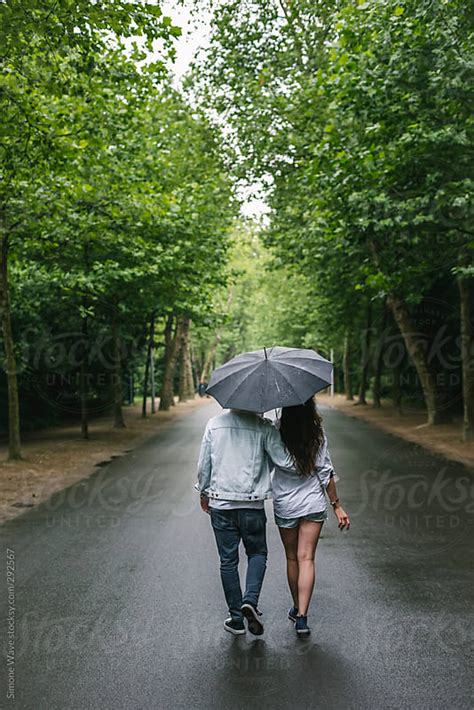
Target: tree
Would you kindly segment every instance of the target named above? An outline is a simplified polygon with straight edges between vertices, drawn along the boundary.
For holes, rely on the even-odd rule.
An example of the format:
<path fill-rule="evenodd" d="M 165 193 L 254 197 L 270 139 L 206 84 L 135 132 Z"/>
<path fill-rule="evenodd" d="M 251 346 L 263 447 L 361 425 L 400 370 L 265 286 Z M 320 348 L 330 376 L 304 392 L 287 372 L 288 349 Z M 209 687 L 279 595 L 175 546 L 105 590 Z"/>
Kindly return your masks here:
<path fill-rule="evenodd" d="M 40 202 L 42 186 L 51 169 L 71 158 L 81 147 L 81 130 L 84 126 L 83 112 L 94 98 L 94 78 L 105 69 L 104 56 L 109 56 L 110 46 L 123 50 L 122 38 L 141 35 L 150 48 L 154 39 L 163 39 L 169 48 L 171 38 L 179 33 L 156 6 L 131 4 L 122 0 L 112 3 L 101 0 L 93 4 L 84 0 L 61 2 L 30 0 L 8 0 L 0 9 L 0 30 L 2 37 L 2 73 L 0 98 L 2 111 L 1 154 L 2 189 L 0 195 L 0 306 L 8 385 L 9 409 L 9 459 L 21 458 L 19 408 L 16 359 L 10 307 L 10 290 L 8 261 L 15 256 L 16 246 L 28 233 L 33 221 L 34 204 Z M 136 59 L 144 57 L 135 44 L 132 55 Z M 159 69 L 159 61 L 153 69 Z M 133 74 L 138 77 L 136 67 Z"/>
<path fill-rule="evenodd" d="M 472 31 L 466 2 L 433 2 L 295 3 L 243 0 L 226 4 L 216 13 L 203 95 L 228 120 L 230 139 L 239 143 L 240 174 L 266 181 L 272 211 L 268 242 L 284 265 L 299 268 L 316 279 L 331 314 L 339 313 L 343 332 L 352 324 L 359 300 L 387 301 L 417 372 L 431 424 L 442 422 L 448 413 L 433 363 L 428 361 L 425 345 L 413 326 L 412 310 L 468 244 L 473 165 L 468 156 L 472 145 Z"/>
<path fill-rule="evenodd" d="M 145 327 L 152 312 L 158 321 L 172 312 L 198 320 L 206 315 L 210 293 L 223 281 L 220 273 L 225 262 L 227 232 L 235 212 L 230 181 L 222 164 L 219 136 L 205 117 L 170 86 L 161 58 L 172 52 L 171 41 L 179 32 L 155 5 L 118 2 L 37 3 L 32 0 L 26 3 L 8 2 L 1 17 L 7 36 L 4 58 L 6 69 L 2 95 L 5 123 L 2 169 L 7 178 L 1 200 L 2 258 L 0 300 L 9 388 L 11 457 L 20 456 L 18 403 L 15 349 L 21 353 L 22 373 L 33 379 L 41 374 L 37 367 L 56 367 L 61 380 L 68 381 L 68 392 L 62 392 L 63 400 L 79 395 L 83 437 L 88 437 L 88 407 L 92 397 L 112 408 L 116 426 L 123 426 L 123 376 L 133 371 L 146 344 Z M 75 357 L 58 361 L 46 347 L 37 358 L 38 344 L 28 343 L 19 329 L 14 339 L 15 323 L 26 322 L 33 337 L 61 337 Z M 151 64 L 146 54 L 155 39 L 165 40 L 160 60 Z M 88 369 L 106 369 L 107 384 L 90 384 Z M 13 274 L 15 305 L 13 323 L 9 307 L 12 285 L 7 282 L 8 266 Z M 40 298 L 33 307 L 24 282 Z M 192 386 L 188 363 L 187 390 Z M 33 309 L 34 329 L 29 326 Z"/>

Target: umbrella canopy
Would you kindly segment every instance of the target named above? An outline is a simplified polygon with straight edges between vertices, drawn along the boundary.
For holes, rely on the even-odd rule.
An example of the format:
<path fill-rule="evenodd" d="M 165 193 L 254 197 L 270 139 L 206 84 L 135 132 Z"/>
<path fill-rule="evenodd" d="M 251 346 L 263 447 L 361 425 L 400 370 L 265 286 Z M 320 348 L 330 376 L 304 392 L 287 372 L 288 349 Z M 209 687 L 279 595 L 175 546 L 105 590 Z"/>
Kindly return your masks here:
<path fill-rule="evenodd" d="M 233 408 L 256 412 L 264 412 L 280 407 L 302 404 L 317 392 L 330 384 L 333 364 L 312 350 L 283 347 L 274 347 L 240 354 L 213 372 L 206 392 L 211 395 L 225 408 Z"/>

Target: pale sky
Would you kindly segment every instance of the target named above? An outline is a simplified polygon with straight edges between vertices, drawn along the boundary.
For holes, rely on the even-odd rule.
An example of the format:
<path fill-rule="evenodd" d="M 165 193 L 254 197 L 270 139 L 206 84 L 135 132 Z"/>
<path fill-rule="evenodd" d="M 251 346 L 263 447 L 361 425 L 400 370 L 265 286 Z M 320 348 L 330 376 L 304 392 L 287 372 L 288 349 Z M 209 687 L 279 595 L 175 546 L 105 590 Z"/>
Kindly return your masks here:
<path fill-rule="evenodd" d="M 172 67 L 172 71 L 176 78 L 176 84 L 178 87 L 180 82 L 200 48 L 204 48 L 208 45 L 210 30 L 210 16 L 207 12 L 201 11 L 198 18 L 191 15 L 192 0 L 187 2 L 183 6 L 171 0 L 165 0 L 161 6 L 163 14 L 172 18 L 174 24 L 181 28 L 183 34 L 175 41 L 176 59 Z M 241 191 L 239 196 L 242 201 L 241 211 L 244 216 L 261 218 L 269 210 L 264 201 L 251 197 L 252 185 L 249 188 Z"/>
<path fill-rule="evenodd" d="M 173 18 L 173 23 L 181 28 L 182 32 L 181 37 L 175 40 L 176 56 L 176 60 L 173 66 L 173 71 L 178 81 L 183 77 L 196 54 L 197 50 L 201 47 L 206 47 L 209 39 L 209 33 L 210 15 L 206 12 L 200 12 L 199 18 L 191 16 L 192 0 L 187 2 L 182 5 L 177 3 L 172 0 L 165 0 L 161 6 L 163 14 Z"/>

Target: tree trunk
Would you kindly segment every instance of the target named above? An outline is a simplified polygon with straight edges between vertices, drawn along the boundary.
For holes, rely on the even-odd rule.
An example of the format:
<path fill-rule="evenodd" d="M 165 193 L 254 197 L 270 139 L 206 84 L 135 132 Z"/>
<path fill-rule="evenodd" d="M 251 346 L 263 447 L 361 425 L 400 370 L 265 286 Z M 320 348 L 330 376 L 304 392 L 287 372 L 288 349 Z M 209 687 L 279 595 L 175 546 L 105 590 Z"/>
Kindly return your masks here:
<path fill-rule="evenodd" d="M 147 349 L 144 377 L 143 383 L 142 406 L 142 418 L 147 418 L 147 394 L 149 377 L 149 373 L 150 351 L 148 344 Z"/>
<path fill-rule="evenodd" d="M 16 362 L 11 321 L 10 300 L 8 274 L 8 236 L 3 235 L 0 253 L 0 315 L 3 337 L 8 393 L 8 402 L 9 460 L 17 460 L 22 459 L 20 433 L 20 412 Z"/>
<path fill-rule="evenodd" d="M 116 313 L 114 311 L 112 318 L 112 339 L 113 361 L 114 365 L 112 375 L 113 389 L 114 428 L 125 428 L 125 424 L 122 407 L 123 394 L 122 387 L 122 368 L 119 330 Z"/>
<path fill-rule="evenodd" d="M 151 315 L 150 324 L 149 334 L 145 367 L 143 387 L 142 410 L 142 418 L 146 418 L 147 414 L 147 401 L 148 387 L 150 368 L 150 364 L 152 352 L 152 336 L 153 328 L 152 324 L 154 323 L 155 314 L 154 311 Z"/>
<path fill-rule="evenodd" d="M 372 305 L 370 299 L 367 304 L 366 323 L 366 327 L 363 339 L 361 358 L 361 377 L 357 405 L 367 405 L 366 396 L 366 392 L 368 385 L 369 376 L 370 354 L 371 327 L 372 323 Z"/>
<path fill-rule="evenodd" d="M 149 364 L 150 372 L 150 387 L 151 409 L 151 413 L 154 414 L 156 413 L 156 396 L 155 373 L 155 353 L 153 345 L 150 354 L 150 360 Z"/>
<path fill-rule="evenodd" d="M 459 273 L 457 280 L 460 299 L 461 343 L 462 369 L 463 413 L 463 429 L 462 438 L 465 442 L 474 440 L 474 370 L 473 335 L 473 330 L 471 318 L 470 285 L 469 277 Z"/>
<path fill-rule="evenodd" d="M 206 354 L 200 377 L 200 383 L 208 383 L 210 375 L 211 368 L 213 363 L 217 348 L 221 339 L 221 335 L 220 332 L 217 332 L 213 341 Z"/>
<path fill-rule="evenodd" d="M 390 398 L 399 415 L 403 416 L 403 393 L 401 384 L 402 382 L 404 363 L 406 358 L 406 345 L 397 323 L 394 320 L 391 308 L 388 307 L 388 302 L 386 298 L 387 336 L 385 344 L 384 358 L 391 377 Z"/>
<path fill-rule="evenodd" d="M 132 372 L 130 370 L 129 375 L 129 379 L 128 383 L 129 391 L 129 401 L 130 405 L 134 405 L 134 377 Z"/>
<path fill-rule="evenodd" d="M 422 341 L 417 335 L 417 330 L 412 321 L 405 303 L 403 300 L 394 294 L 390 294 L 387 299 L 387 303 L 391 310 L 402 335 L 408 352 L 412 360 L 422 387 L 428 414 L 428 423 L 433 425 L 445 422 L 447 418 L 442 408 L 442 404 L 440 396 L 436 386 L 436 382 L 434 377 L 428 366 L 425 349 Z"/>
<path fill-rule="evenodd" d="M 186 401 L 189 397 L 189 382 L 188 378 L 189 358 L 189 329 L 190 319 L 186 317 L 182 317 L 182 324 L 180 336 L 180 358 L 179 381 L 179 401 L 182 402 Z"/>
<path fill-rule="evenodd" d="M 165 331 L 165 366 L 162 385 L 160 395 L 160 403 L 159 407 L 160 411 L 168 411 L 170 407 L 174 405 L 173 392 L 173 383 L 177 360 L 179 353 L 179 346 L 181 325 L 181 321 L 179 318 L 176 326 L 175 333 L 172 332 L 173 326 L 174 316 L 170 315 L 167 320 Z"/>
<path fill-rule="evenodd" d="M 387 313 L 386 302 L 384 299 L 383 308 L 378 335 L 377 349 L 375 357 L 375 366 L 373 392 L 373 408 L 381 408 L 381 379 L 383 368 L 383 356 L 387 323 Z"/>
<path fill-rule="evenodd" d="M 151 413 L 154 414 L 156 413 L 156 404 L 155 397 L 156 399 L 155 378 L 155 354 L 154 339 L 155 335 L 154 331 L 155 321 L 155 314 L 153 314 L 150 327 L 150 376 L 151 398 Z"/>
<path fill-rule="evenodd" d="M 352 380 L 351 376 L 350 365 L 350 347 L 351 345 L 350 330 L 346 329 L 344 340 L 343 366 L 344 376 L 344 388 L 346 400 L 353 400 Z"/>
<path fill-rule="evenodd" d="M 396 408 L 399 415 L 403 415 L 403 400 L 401 383 L 402 373 L 402 364 L 398 363 L 394 369 L 393 373 L 394 379 L 393 378 L 392 396 L 394 405 Z"/>
<path fill-rule="evenodd" d="M 191 350 L 191 372 L 192 378 L 193 396 L 197 394 L 199 381 L 198 374 L 198 366 L 194 358 L 194 352 L 195 351 Z"/>
<path fill-rule="evenodd" d="M 84 312 L 81 319 L 81 357 L 79 378 L 80 396 L 81 430 L 81 437 L 86 440 L 89 439 L 88 420 L 88 378 L 87 365 L 89 361 L 89 345 L 88 322 L 87 308 L 89 304 L 86 293 L 81 297 L 81 304 Z M 89 256 L 90 250 L 89 242 L 86 240 L 83 246 L 83 266 L 86 273 L 90 267 L 90 260 Z"/>
<path fill-rule="evenodd" d="M 81 325 L 82 337 L 82 353 L 80 367 L 80 400 L 81 422 L 81 435 L 83 439 L 89 439 L 88 420 L 88 395 L 87 368 L 89 348 L 88 343 L 88 327 L 87 316 L 83 316 Z"/>
<path fill-rule="evenodd" d="M 190 400 L 195 397 L 196 390 L 194 378 L 193 365 L 193 353 L 190 340 L 189 339 L 188 348 L 188 353 L 186 375 L 186 382 L 187 394 Z"/>

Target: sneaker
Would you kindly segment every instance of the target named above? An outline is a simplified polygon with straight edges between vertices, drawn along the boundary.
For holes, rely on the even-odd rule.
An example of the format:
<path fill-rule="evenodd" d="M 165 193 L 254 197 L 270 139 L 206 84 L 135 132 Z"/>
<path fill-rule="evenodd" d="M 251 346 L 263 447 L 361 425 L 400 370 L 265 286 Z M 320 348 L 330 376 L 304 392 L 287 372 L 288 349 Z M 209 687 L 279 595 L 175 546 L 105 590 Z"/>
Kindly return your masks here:
<path fill-rule="evenodd" d="M 225 630 L 235 635 L 241 635 L 246 633 L 245 625 L 243 619 L 237 619 L 230 617 L 224 621 L 224 626 Z"/>
<path fill-rule="evenodd" d="M 288 612 L 288 619 L 291 621 L 295 623 L 297 619 L 298 611 L 296 607 L 292 607 Z"/>
<path fill-rule="evenodd" d="M 241 608 L 242 613 L 247 620 L 249 630 L 252 634 L 257 636 L 262 635 L 264 631 L 264 627 L 262 623 L 258 617 L 262 615 L 255 605 L 250 602 L 244 602 Z"/>
<path fill-rule="evenodd" d="M 295 626 L 296 633 L 299 635 L 309 634 L 310 630 L 307 624 L 307 616 L 297 616 Z"/>

